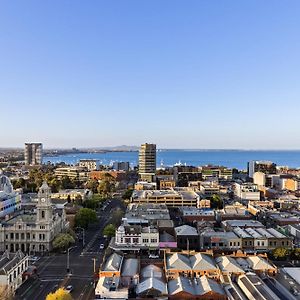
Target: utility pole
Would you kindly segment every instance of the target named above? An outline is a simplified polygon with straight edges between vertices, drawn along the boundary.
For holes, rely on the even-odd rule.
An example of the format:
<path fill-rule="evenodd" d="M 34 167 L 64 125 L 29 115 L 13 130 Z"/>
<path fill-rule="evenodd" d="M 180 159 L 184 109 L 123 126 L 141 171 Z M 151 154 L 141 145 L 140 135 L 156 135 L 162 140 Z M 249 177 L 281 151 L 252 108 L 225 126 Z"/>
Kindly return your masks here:
<path fill-rule="evenodd" d="M 69 254 L 70 250 L 71 250 L 77 247 L 78 246 L 75 246 L 68 248 L 67 253 L 67 274 L 71 273 L 70 272 L 70 267 Z"/>
<path fill-rule="evenodd" d="M 94 263 L 94 289 L 96 286 L 96 261 L 97 259 L 96 258 L 92 258 L 92 259 Z M 98 278 L 98 273 L 97 276 Z"/>

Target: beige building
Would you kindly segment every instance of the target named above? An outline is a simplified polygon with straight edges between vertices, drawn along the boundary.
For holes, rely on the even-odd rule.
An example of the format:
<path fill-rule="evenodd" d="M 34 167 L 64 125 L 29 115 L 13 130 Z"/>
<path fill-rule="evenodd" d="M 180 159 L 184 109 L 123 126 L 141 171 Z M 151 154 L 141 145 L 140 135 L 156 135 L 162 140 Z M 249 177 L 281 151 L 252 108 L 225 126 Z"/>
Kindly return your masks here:
<path fill-rule="evenodd" d="M 56 169 L 55 169 L 54 173 L 57 178 L 61 180 L 65 175 L 71 179 L 72 179 L 84 182 L 85 181 L 87 181 L 89 177 L 89 173 L 86 168 L 80 167 L 61 167 Z"/>
<path fill-rule="evenodd" d="M 149 190 L 139 191 L 135 190 L 132 195 L 131 202 L 136 203 L 146 203 L 161 204 L 165 204 L 170 207 L 175 207 L 190 206 L 199 207 L 200 203 L 200 197 L 195 191 L 177 190 L 172 189 L 170 190 Z"/>
<path fill-rule="evenodd" d="M 139 152 L 139 174 L 140 180 L 145 181 L 153 182 L 155 180 L 156 166 L 156 145 L 154 144 L 148 144 L 146 143 L 141 145 Z"/>
<path fill-rule="evenodd" d="M 16 214 L 11 218 L 2 222 L 0 226 L 0 251 L 5 251 L 16 252 L 20 250 L 25 253 L 33 253 L 37 252 L 41 253 L 53 250 L 52 249 L 52 242 L 56 235 L 66 230 L 69 225 L 67 221 L 64 209 L 56 209 L 51 202 L 51 190 L 45 182 L 38 191 L 38 201 L 35 212 L 24 212 Z"/>

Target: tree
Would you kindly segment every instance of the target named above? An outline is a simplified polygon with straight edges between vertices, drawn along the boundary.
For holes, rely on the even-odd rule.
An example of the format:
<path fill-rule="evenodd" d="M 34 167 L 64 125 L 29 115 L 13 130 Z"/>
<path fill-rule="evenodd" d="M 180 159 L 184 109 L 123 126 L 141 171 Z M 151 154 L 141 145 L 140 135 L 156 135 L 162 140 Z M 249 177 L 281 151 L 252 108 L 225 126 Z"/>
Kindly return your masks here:
<path fill-rule="evenodd" d="M 97 191 L 99 184 L 98 180 L 94 179 L 89 179 L 86 184 L 87 185 L 85 185 L 87 189 L 91 190 L 93 193 L 97 193 Z"/>
<path fill-rule="evenodd" d="M 64 189 L 71 189 L 75 187 L 74 183 L 71 180 L 68 176 L 63 176 L 61 179 L 61 188 Z"/>
<path fill-rule="evenodd" d="M 89 224 L 97 222 L 97 216 L 95 210 L 88 208 L 82 208 L 76 213 L 75 218 L 75 223 L 77 227 L 81 227 L 86 228 L 90 225 Z"/>
<path fill-rule="evenodd" d="M 68 248 L 70 244 L 76 243 L 75 242 L 74 238 L 71 234 L 67 233 L 60 233 L 62 234 L 58 234 L 53 241 L 53 248 L 56 249 L 62 250 Z"/>
<path fill-rule="evenodd" d="M 99 184 L 97 189 L 99 194 L 100 194 L 106 197 L 109 197 L 111 192 L 114 190 L 115 186 L 115 178 L 111 175 L 109 173 L 105 173 L 100 183 Z"/>
<path fill-rule="evenodd" d="M 122 199 L 125 200 L 129 200 L 131 198 L 133 191 L 133 189 L 130 189 L 126 190 L 126 192 L 122 195 Z"/>
<path fill-rule="evenodd" d="M 275 260 L 282 260 L 286 259 L 289 254 L 289 249 L 281 247 L 277 248 L 275 248 L 272 252 L 272 256 L 273 256 Z"/>
<path fill-rule="evenodd" d="M 117 226 L 119 226 L 121 223 L 122 218 L 124 215 L 124 213 L 122 209 L 118 208 L 117 209 L 113 211 L 112 216 L 112 223 Z"/>
<path fill-rule="evenodd" d="M 292 259 L 299 260 L 300 258 L 300 248 L 295 248 L 292 250 L 291 257 Z"/>
<path fill-rule="evenodd" d="M 213 195 L 212 196 L 210 202 L 211 200 L 211 208 L 213 208 L 222 209 L 223 207 L 223 201 L 220 196 L 221 195 L 215 194 Z"/>
<path fill-rule="evenodd" d="M 116 229 L 114 225 L 112 224 L 110 224 L 106 226 L 103 231 L 103 235 L 110 237 L 113 237 L 115 234 Z"/>
<path fill-rule="evenodd" d="M 46 300 L 71 300 L 73 299 L 70 293 L 64 289 L 63 288 L 59 288 L 58 290 L 53 293 L 48 294 L 46 298 Z"/>

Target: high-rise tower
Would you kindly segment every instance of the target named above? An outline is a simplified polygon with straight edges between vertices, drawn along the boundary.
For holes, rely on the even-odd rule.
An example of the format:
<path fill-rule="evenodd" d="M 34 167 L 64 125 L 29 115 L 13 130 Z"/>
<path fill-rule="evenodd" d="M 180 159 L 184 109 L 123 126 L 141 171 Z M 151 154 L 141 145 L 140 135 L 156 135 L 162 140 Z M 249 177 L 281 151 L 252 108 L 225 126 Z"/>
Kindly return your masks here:
<path fill-rule="evenodd" d="M 141 145 L 139 153 L 139 174 L 140 180 L 151 182 L 155 181 L 156 165 L 156 144 L 150 144 L 146 143 Z"/>

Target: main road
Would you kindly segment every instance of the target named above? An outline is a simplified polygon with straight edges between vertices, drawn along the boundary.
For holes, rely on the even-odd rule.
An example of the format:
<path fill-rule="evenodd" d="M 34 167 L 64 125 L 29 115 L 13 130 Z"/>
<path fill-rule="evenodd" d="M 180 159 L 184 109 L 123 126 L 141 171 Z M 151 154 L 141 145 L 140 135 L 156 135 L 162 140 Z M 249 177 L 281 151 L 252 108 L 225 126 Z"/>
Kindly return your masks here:
<path fill-rule="evenodd" d="M 98 222 L 87 230 L 85 234 L 85 248 L 82 247 L 82 241 L 77 241 L 74 248 L 70 251 L 69 259 L 70 265 L 70 274 L 67 273 L 67 254 L 55 254 L 42 257 L 36 264 L 38 277 L 30 279 L 23 283 L 17 291 L 15 299 L 20 300 L 44 300 L 49 293 L 54 291 L 59 287 L 65 287 L 71 284 L 74 289 L 72 292 L 73 299 L 83 300 L 94 299 L 94 270 L 97 272 L 102 262 L 104 251 L 100 249 L 100 244 L 105 244 L 105 239 L 102 234 L 104 228 L 110 221 L 112 211 L 118 208 L 124 209 L 123 203 L 117 199 L 112 199 L 103 211 L 97 210 Z"/>

